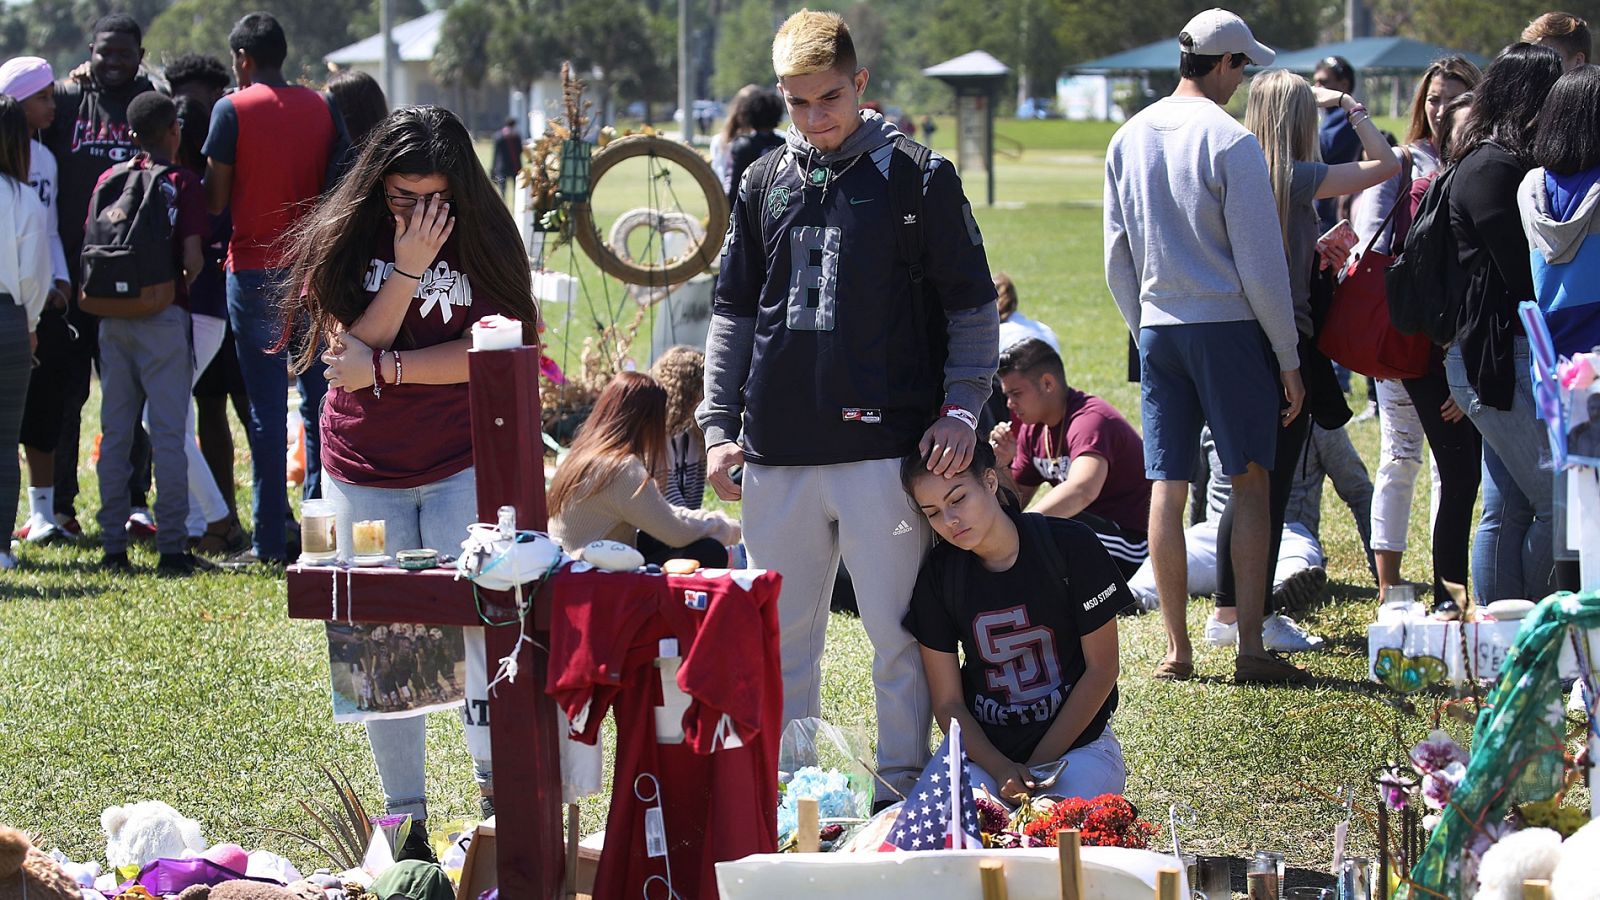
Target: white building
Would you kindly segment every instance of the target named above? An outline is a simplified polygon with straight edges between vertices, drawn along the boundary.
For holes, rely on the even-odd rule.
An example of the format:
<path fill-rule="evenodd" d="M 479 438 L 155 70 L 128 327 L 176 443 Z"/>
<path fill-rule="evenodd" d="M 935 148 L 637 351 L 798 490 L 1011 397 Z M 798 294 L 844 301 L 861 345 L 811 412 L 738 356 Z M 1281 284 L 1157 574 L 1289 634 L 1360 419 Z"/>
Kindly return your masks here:
<path fill-rule="evenodd" d="M 513 97 L 503 86 L 487 84 L 475 91 L 441 85 L 431 71 L 430 67 L 440 36 L 446 12 L 439 10 L 394 26 L 392 34 L 400 64 L 394 78 L 394 92 L 387 98 L 391 108 L 414 105 L 440 105 L 455 111 L 474 130 L 484 132 L 496 130 L 513 111 Z M 382 84 L 383 39 L 381 33 L 329 53 L 325 58 L 331 67 L 364 71 Z"/>

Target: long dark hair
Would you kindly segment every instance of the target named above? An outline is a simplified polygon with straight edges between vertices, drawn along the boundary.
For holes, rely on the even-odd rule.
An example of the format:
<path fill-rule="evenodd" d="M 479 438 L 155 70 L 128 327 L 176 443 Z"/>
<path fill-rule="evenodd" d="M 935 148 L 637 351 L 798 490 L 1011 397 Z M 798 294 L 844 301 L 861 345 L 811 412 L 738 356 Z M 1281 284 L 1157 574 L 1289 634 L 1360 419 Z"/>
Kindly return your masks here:
<path fill-rule="evenodd" d="M 12 97 L 0 95 L 0 173 L 9 178 L 18 185 L 27 186 L 31 159 L 31 138 L 25 113 L 20 102 Z"/>
<path fill-rule="evenodd" d="M 1407 145 L 1426 139 L 1434 144 L 1434 149 L 1438 152 L 1438 137 L 1433 134 L 1427 115 L 1426 97 L 1435 80 L 1455 80 L 1463 84 L 1468 91 L 1475 88 L 1484 76 L 1475 64 L 1461 56 L 1446 56 L 1431 63 L 1418 82 L 1411 105 L 1409 123 L 1402 142 Z"/>
<path fill-rule="evenodd" d="M 1572 175 L 1600 166 L 1600 66 L 1584 65 L 1562 76 L 1551 90 L 1540 115 L 1532 151 L 1535 163 L 1558 175 Z"/>
<path fill-rule="evenodd" d="M 960 474 L 969 475 L 981 484 L 984 474 L 997 468 L 994 450 L 986 439 L 979 437 L 976 442 L 972 459 L 967 468 Z M 931 474 L 927 468 L 927 457 L 919 451 L 915 451 L 902 459 L 900 474 L 902 486 L 908 497 L 913 497 L 913 487 L 917 478 Z M 1001 486 L 997 492 L 997 499 L 1002 507 L 1021 512 L 1020 499 L 1008 488 Z"/>
<path fill-rule="evenodd" d="M 476 291 L 481 291 L 508 315 L 523 322 L 525 339 L 533 339 L 537 318 L 527 254 L 509 210 L 482 167 L 467 129 L 452 112 L 438 107 L 424 106 L 398 109 L 376 126 L 353 166 L 292 233 L 288 247 L 287 276 L 283 286 L 282 331 L 277 350 L 290 345 L 290 335 L 308 327 L 304 340 L 295 341 L 291 351 L 293 371 L 304 372 L 317 358 L 321 343 L 336 326 L 350 327 L 370 303 L 364 285 L 375 235 L 384 234 L 393 217 L 384 197 L 383 177 L 392 174 L 415 176 L 443 174 L 453 193 L 456 224 L 450 239 Z M 404 328 L 395 340 L 397 349 L 412 349 Z"/>
<path fill-rule="evenodd" d="M 1562 73 L 1562 56 L 1550 48 L 1519 41 L 1505 48 L 1491 64 L 1476 89 L 1472 115 L 1466 128 L 1451 140 L 1458 149 L 1452 152 L 1456 158 L 1463 158 L 1486 142 L 1494 142 L 1513 155 L 1525 166 L 1532 167 L 1532 146 L 1538 116 L 1548 94 Z"/>
<path fill-rule="evenodd" d="M 605 489 L 635 457 L 644 463 L 647 481 L 659 462 L 665 458 L 667 391 L 649 375 L 635 372 L 622 372 L 615 376 L 598 398 L 592 412 L 580 428 L 568 454 L 559 467 L 549 487 L 547 501 L 549 515 L 556 516 L 583 498 Z"/>
<path fill-rule="evenodd" d="M 352 146 L 359 148 L 377 125 L 389 115 L 388 103 L 381 87 L 373 77 L 367 73 L 352 69 L 340 71 L 331 76 L 325 84 L 325 89 L 332 95 L 344 121 Z"/>

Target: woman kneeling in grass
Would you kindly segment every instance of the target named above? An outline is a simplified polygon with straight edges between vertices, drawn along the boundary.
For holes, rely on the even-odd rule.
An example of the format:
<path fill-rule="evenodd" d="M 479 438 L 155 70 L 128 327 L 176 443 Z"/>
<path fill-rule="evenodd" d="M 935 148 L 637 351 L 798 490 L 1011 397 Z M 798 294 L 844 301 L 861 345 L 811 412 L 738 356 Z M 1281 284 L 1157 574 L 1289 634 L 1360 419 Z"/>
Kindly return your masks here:
<path fill-rule="evenodd" d="M 1123 579 L 1091 529 L 1076 522 L 1020 512 L 1014 496 L 1000 489 L 992 447 L 979 439 L 970 467 L 950 479 L 932 474 L 922 456 L 907 457 L 902 468 L 903 484 L 940 539 L 922 566 L 904 625 L 920 643 L 935 716 L 946 732 L 952 719 L 962 722 L 967 753 L 975 764 L 973 783 L 1006 800 L 1034 791 L 1035 784 L 1066 762 L 1057 782 L 1039 792 L 1062 797 L 1088 797 L 1124 791 L 1126 771 L 1120 745 L 1109 724 L 1118 701 L 1119 655 L 1116 614 L 1135 602 Z M 957 661 L 958 643 L 966 662 Z"/>

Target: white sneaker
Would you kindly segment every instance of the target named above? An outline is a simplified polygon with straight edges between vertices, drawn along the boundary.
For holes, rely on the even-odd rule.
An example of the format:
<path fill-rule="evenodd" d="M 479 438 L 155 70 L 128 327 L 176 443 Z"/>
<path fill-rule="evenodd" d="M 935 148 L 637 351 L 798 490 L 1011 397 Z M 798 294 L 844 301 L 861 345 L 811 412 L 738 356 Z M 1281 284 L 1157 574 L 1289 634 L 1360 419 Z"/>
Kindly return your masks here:
<path fill-rule="evenodd" d="M 10 553 L 0 553 L 0 570 L 8 570 L 16 568 L 18 564 L 14 555 Z"/>
<path fill-rule="evenodd" d="M 37 514 L 31 514 L 24 527 L 26 531 L 25 542 L 33 544 L 45 544 L 62 537 L 62 532 L 55 522 Z"/>
<path fill-rule="evenodd" d="M 1324 638 L 1310 634 L 1301 627 L 1291 618 L 1281 615 L 1272 615 L 1265 619 L 1263 625 L 1263 642 L 1266 649 L 1283 653 L 1290 653 L 1317 650 L 1325 644 Z"/>
<path fill-rule="evenodd" d="M 1213 646 L 1220 647 L 1231 647 L 1237 643 L 1238 633 L 1237 623 L 1224 623 L 1218 620 L 1214 614 L 1207 619 L 1204 634 L 1205 641 Z"/>

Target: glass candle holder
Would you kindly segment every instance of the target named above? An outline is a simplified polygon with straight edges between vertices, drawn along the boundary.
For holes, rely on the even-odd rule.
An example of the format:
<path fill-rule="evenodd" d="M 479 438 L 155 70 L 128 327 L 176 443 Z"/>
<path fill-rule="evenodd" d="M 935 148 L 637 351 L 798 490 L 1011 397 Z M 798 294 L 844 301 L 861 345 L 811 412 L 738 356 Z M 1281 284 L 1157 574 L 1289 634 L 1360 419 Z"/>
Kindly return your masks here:
<path fill-rule="evenodd" d="M 1248 873 L 1260 873 L 1269 876 L 1270 891 L 1271 895 L 1282 900 L 1283 892 L 1284 864 L 1285 855 L 1282 851 L 1262 850 L 1256 850 L 1248 869 Z"/>
<path fill-rule="evenodd" d="M 352 551 L 356 557 L 374 557 L 384 555 L 386 548 L 386 521 L 381 519 L 354 522 L 352 526 Z"/>
<path fill-rule="evenodd" d="M 332 502 L 324 499 L 306 500 L 302 505 L 302 559 L 313 562 L 329 561 L 337 556 L 337 522 Z"/>

